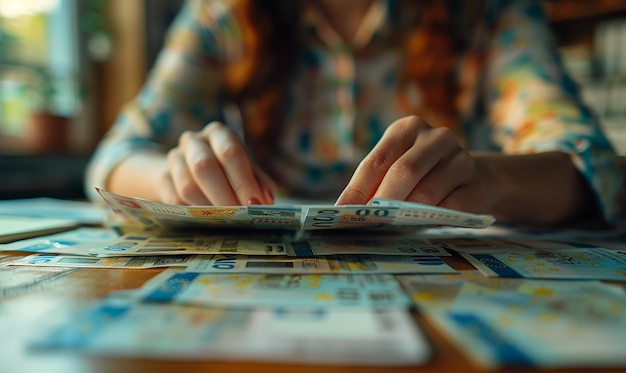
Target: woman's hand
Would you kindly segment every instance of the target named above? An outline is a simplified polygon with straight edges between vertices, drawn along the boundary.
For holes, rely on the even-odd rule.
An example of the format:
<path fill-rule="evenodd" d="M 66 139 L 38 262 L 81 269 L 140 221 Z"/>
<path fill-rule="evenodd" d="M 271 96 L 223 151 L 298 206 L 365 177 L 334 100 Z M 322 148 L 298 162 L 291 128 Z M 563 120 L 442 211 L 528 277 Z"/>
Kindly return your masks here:
<path fill-rule="evenodd" d="M 222 206 L 272 204 L 276 185 L 250 158 L 243 141 L 237 133 L 221 123 L 211 122 L 201 132 L 187 131 L 181 135 L 178 146 L 169 151 L 167 158 L 167 169 L 157 187 L 157 193 L 161 201 L 172 204 L 197 205 L 218 205 Z"/>
<path fill-rule="evenodd" d="M 446 128 L 434 128 L 418 117 L 413 116 L 400 119 L 390 125 L 376 146 L 363 160 L 335 204 L 367 204 L 375 197 L 410 201 L 476 213 L 486 213 L 495 202 L 491 189 L 492 176 L 487 166 L 475 158 L 462 147 L 453 132 Z"/>

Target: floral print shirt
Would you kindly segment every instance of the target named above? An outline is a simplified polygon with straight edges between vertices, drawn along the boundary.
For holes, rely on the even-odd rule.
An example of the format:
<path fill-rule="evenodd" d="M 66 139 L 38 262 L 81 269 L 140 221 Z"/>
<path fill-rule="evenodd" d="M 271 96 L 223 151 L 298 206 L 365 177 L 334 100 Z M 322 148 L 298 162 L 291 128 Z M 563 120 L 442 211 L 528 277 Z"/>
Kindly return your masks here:
<path fill-rule="evenodd" d="M 603 133 L 597 120 L 581 100 L 576 86 L 563 69 L 540 5 L 533 1 L 498 1 L 482 0 L 486 11 L 478 23 L 472 9 L 479 1 L 448 0 L 449 11 L 461 38 L 467 42 L 456 76 L 474 86 L 462 97 L 460 129 L 468 150 L 495 151 L 512 154 L 558 151 L 567 153 L 591 187 L 607 221 L 614 223 L 617 215 L 616 199 L 623 181 L 617 166 L 612 146 Z M 306 8 L 303 21 L 314 36 L 308 39 L 288 89 L 284 129 L 281 133 L 279 153 L 270 166 L 282 173 L 285 189 L 298 194 L 336 196 L 346 184 L 358 163 L 375 144 L 390 123 L 408 114 L 398 102 L 396 93 L 402 55 L 384 36 L 386 27 L 394 22 L 390 9 L 398 0 L 374 0 L 357 34 L 360 42 L 373 53 L 354 53 L 354 49 L 346 46 L 315 9 Z M 89 165 L 86 178 L 86 188 L 90 198 L 98 198 L 93 187 L 104 187 L 107 177 L 116 164 L 132 153 L 144 150 L 164 151 L 176 145 L 180 134 L 186 129 L 199 130 L 212 120 L 219 120 L 241 131 L 239 109 L 225 102 L 218 83 L 222 66 L 239 54 L 242 48 L 242 38 L 228 0 L 188 0 L 171 26 L 164 47 L 140 94 L 123 109 L 117 120 L 98 147 Z M 418 106 L 421 93 L 416 87 L 410 97 Z"/>

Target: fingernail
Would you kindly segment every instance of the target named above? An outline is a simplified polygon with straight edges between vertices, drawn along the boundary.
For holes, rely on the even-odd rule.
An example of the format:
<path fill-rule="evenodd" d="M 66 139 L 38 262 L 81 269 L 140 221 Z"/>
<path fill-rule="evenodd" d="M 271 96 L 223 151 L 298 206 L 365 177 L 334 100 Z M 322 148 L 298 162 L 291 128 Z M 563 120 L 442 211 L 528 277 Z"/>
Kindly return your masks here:
<path fill-rule="evenodd" d="M 261 203 L 256 197 L 252 197 L 247 201 L 247 205 L 261 205 Z"/>
<path fill-rule="evenodd" d="M 275 200 L 273 192 L 269 189 L 267 191 L 266 189 L 266 194 L 269 198 L 269 203 L 272 204 L 273 204 Z"/>

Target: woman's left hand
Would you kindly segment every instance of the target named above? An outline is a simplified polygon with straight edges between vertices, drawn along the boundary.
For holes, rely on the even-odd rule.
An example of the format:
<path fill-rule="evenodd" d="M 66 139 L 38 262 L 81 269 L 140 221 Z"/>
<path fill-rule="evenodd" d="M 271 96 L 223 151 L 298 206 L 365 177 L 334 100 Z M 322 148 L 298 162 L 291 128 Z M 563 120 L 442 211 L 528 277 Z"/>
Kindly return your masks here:
<path fill-rule="evenodd" d="M 363 159 L 347 186 L 338 198 L 336 205 L 353 204 L 368 204 L 374 197 L 416 202 L 475 213 L 487 213 L 496 201 L 491 189 L 495 177 L 486 164 L 481 162 L 462 147 L 452 130 L 445 128 L 434 128 L 419 117 L 409 116 L 398 120 L 391 124 L 373 150 Z"/>

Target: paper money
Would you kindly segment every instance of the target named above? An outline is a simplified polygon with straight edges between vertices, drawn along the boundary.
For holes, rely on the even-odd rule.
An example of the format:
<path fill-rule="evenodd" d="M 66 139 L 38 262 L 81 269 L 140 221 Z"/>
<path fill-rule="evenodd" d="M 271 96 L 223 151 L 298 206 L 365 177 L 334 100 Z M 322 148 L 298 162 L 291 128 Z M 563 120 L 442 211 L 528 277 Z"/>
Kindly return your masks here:
<path fill-rule="evenodd" d="M 406 310 L 392 309 L 379 310 L 367 309 L 342 310 L 338 309 L 227 309 L 155 304 L 118 302 L 108 300 L 74 318 L 71 322 L 48 331 L 34 340 L 30 346 L 37 351 L 67 349 L 100 356 L 181 360 L 225 360 L 287 362 L 303 364 L 398 365 L 414 365 L 426 363 L 431 354 L 430 347 Z"/>
<path fill-rule="evenodd" d="M 285 240 L 289 235 L 273 234 L 269 231 L 264 237 L 258 236 L 254 237 L 241 234 L 241 236 L 200 235 L 187 233 L 156 233 L 139 233 L 127 234 L 112 242 L 102 245 L 94 246 L 88 250 L 89 254 L 101 257 L 124 256 L 165 255 L 198 254 L 233 254 L 256 255 L 282 255 L 291 254 L 288 244 Z"/>
<path fill-rule="evenodd" d="M 484 248 L 468 247 L 450 247 L 456 250 L 479 270 L 488 276 L 500 277 L 523 278 L 582 279 L 626 281 L 626 252 L 618 250 L 609 250 L 584 244 L 576 246 L 567 243 L 502 240 L 488 240 L 493 246 Z"/>
<path fill-rule="evenodd" d="M 302 240 L 294 240 L 287 242 L 290 249 L 288 254 L 303 257 L 346 254 L 365 254 L 388 255 L 448 256 L 452 255 L 445 248 L 445 244 L 416 238 L 397 239 L 390 237 L 378 236 L 360 239 L 346 236 L 347 237 L 333 237 Z"/>
<path fill-rule="evenodd" d="M 475 271 L 458 275 L 406 275 L 397 276 L 419 309 L 431 319 L 477 363 L 487 368 L 512 365 L 519 366 L 535 366 L 549 368 L 623 366 L 626 362 L 626 346 L 623 342 L 623 337 L 626 333 L 626 295 L 623 288 L 594 281 L 532 280 L 501 278 L 488 278 Z"/>
<path fill-rule="evenodd" d="M 17 295 L 22 294 L 39 286 L 44 283 L 49 283 L 60 277 L 70 273 L 76 269 L 68 268 L 35 268 L 29 267 L 4 265 L 9 263 L 15 259 L 8 258 L 12 260 L 0 263 L 0 299 L 6 300 Z"/>
<path fill-rule="evenodd" d="M 544 242 L 586 243 L 604 248 L 618 250 L 626 250 L 626 233 L 616 229 L 591 230 L 579 229 L 567 229 L 562 227 L 554 228 L 534 228 L 522 226 L 498 224 L 481 229 L 454 227 L 446 226 L 420 229 L 418 237 L 426 239 L 441 239 L 447 242 L 454 241 L 465 244 L 468 248 L 485 243 L 485 239 L 504 240 L 513 240 L 517 242 Z M 464 240 L 461 238 L 469 238 Z"/>
<path fill-rule="evenodd" d="M 428 205 L 412 202 L 401 201 L 378 198 L 375 198 L 372 203 L 376 207 L 383 207 L 387 208 L 394 207 L 398 208 L 394 223 L 399 226 L 408 225 L 406 226 L 420 225 L 431 226 L 436 225 L 457 227 L 478 228 L 485 228 L 496 222 L 492 216 L 475 214 L 449 209 Z"/>
<path fill-rule="evenodd" d="M 191 257 L 187 256 L 149 256 L 97 258 L 82 256 L 76 256 L 57 254 L 34 254 L 10 262 L 8 265 L 21 266 L 61 267 L 80 268 L 108 268 L 139 269 L 165 267 L 186 266 Z"/>
<path fill-rule="evenodd" d="M 283 229 L 299 229 L 301 209 L 287 206 L 182 206 L 155 202 L 123 196 L 97 189 L 99 193 L 113 212 L 126 219 L 140 224 L 146 229 L 155 229 L 180 228 L 189 229 L 195 226 L 199 228 L 205 227 L 226 228 L 260 228 Z"/>
<path fill-rule="evenodd" d="M 302 227 L 304 230 L 327 229 L 364 228 L 375 227 L 384 227 L 393 226 L 399 208 L 391 207 L 387 208 L 372 206 L 312 206 L 310 207 L 305 207 L 305 212 Z"/>
<path fill-rule="evenodd" d="M 250 206 L 183 206 L 160 203 L 123 196 L 97 189 L 111 210 L 124 219 L 135 224 L 139 224 L 146 230 L 203 228 L 246 228 L 310 230 L 358 228 L 393 228 L 447 225 L 477 228 L 483 228 L 492 224 L 495 220 L 490 216 L 473 214 L 414 203 L 396 201 L 398 206 L 393 205 L 393 200 L 375 200 L 373 205 L 321 206 L 296 206 L 274 205 Z"/>
<path fill-rule="evenodd" d="M 298 308 L 339 307 L 406 307 L 410 302 L 392 275 L 281 275 L 259 274 L 218 274 L 187 272 L 182 273 L 172 272 L 162 274 L 163 280 L 141 289 L 142 298 L 144 301 L 212 306 L 241 307 L 294 307 Z"/>
<path fill-rule="evenodd" d="M 490 216 L 473 214 L 421 204 L 410 202 L 395 201 L 382 199 L 373 199 L 373 205 L 361 206 L 314 206 L 306 208 L 302 229 L 308 230 L 321 229 L 332 229 L 384 227 L 412 227 L 437 226 L 441 225 L 476 228 L 484 228 L 492 224 L 496 220 Z"/>
<path fill-rule="evenodd" d="M 135 233 L 123 235 L 114 241 L 108 241 L 103 245 L 92 245 L 86 252 L 99 257 L 159 255 L 204 254 L 225 254 L 291 256 L 303 257 L 354 254 L 389 255 L 450 256 L 445 244 L 437 240 L 426 240 L 415 238 L 394 238 L 394 236 L 376 236 L 357 238 L 353 235 L 337 236 L 322 238 L 301 239 L 292 233 L 276 231 L 252 234 L 248 230 L 229 235 L 203 235 L 184 233 L 159 232 Z"/>
<path fill-rule="evenodd" d="M 118 238 L 118 234 L 114 230 L 110 229 L 86 227 L 82 227 L 70 231 L 13 242 L 8 244 L 0 245 L 0 251 L 30 252 L 63 254 L 74 255 L 90 255 L 87 251 L 91 246 L 107 243 Z"/>
<path fill-rule="evenodd" d="M 360 255 L 343 255 L 312 258 L 299 258 L 263 256 L 229 255 L 197 255 L 189 263 L 185 271 L 203 273 L 238 273 L 290 274 L 380 274 L 419 273 L 452 273 L 457 272 L 438 257 L 410 256 Z"/>

